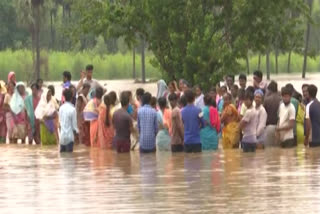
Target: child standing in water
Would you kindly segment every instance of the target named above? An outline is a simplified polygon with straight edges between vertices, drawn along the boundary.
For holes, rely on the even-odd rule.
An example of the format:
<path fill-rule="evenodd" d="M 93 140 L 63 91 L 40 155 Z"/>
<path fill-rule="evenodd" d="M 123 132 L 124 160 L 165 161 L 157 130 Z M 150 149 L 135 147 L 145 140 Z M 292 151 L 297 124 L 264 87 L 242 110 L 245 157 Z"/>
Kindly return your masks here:
<path fill-rule="evenodd" d="M 246 112 L 240 123 L 240 126 L 243 131 L 242 146 L 244 152 L 255 152 L 256 148 L 257 140 L 257 134 L 256 132 L 258 124 L 258 119 L 257 121 L 258 115 L 256 109 L 253 107 L 252 102 L 253 104 L 254 94 L 250 91 L 246 91 L 245 98 L 245 104 L 247 108 Z"/>

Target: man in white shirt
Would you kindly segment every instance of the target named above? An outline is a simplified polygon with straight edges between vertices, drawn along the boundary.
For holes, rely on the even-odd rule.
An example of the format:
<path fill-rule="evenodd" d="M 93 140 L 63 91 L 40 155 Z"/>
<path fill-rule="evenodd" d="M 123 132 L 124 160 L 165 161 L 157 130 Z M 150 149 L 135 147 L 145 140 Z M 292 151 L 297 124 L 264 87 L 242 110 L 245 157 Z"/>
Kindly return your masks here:
<path fill-rule="evenodd" d="M 292 94 L 291 95 L 291 90 L 285 87 L 283 87 L 281 91 L 282 99 L 283 102 L 280 104 L 279 109 L 278 118 L 279 116 L 278 124 L 276 130 L 278 134 L 281 148 L 290 148 L 295 146 L 294 139 L 294 133 L 293 131 L 295 123 L 295 117 L 296 113 L 295 110 L 294 105 L 290 102 Z"/>
<path fill-rule="evenodd" d="M 70 89 L 66 89 L 63 94 L 65 98 L 65 103 L 61 106 L 59 111 L 60 129 L 60 152 L 72 152 L 73 150 L 74 138 L 74 132 L 79 133 L 79 131 L 77 125 L 77 121 L 76 112 L 75 108 L 71 102 L 72 98 L 72 92 Z"/>

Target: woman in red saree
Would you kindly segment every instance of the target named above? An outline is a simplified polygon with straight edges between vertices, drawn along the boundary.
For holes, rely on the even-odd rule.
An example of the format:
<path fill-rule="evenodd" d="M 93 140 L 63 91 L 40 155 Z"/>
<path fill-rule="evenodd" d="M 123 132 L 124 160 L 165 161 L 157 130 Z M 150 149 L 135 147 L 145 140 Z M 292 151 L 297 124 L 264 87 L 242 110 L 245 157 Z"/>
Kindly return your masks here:
<path fill-rule="evenodd" d="M 76 103 L 77 120 L 79 132 L 79 143 L 88 146 L 90 146 L 90 122 L 85 120 L 84 121 L 84 117 L 83 112 L 88 102 L 87 97 L 88 94 L 90 89 L 90 84 L 85 83 L 82 88 L 81 91 L 78 96 Z"/>

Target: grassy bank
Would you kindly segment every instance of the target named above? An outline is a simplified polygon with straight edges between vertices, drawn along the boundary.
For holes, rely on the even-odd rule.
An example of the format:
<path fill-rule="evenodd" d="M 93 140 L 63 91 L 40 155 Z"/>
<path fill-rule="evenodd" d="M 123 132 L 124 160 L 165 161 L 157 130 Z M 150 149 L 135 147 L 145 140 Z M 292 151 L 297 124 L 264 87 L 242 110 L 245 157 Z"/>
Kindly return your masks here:
<path fill-rule="evenodd" d="M 50 52 L 41 52 L 41 76 L 47 80 L 61 80 L 61 75 L 64 70 L 72 71 L 73 79 L 78 79 L 80 76 L 80 71 L 88 64 L 94 64 L 94 77 L 98 79 L 125 79 L 132 78 L 132 54 L 121 55 L 120 53 L 112 55 L 99 55 L 88 52 L 80 52 L 76 53 L 70 52 L 62 52 L 50 51 Z M 6 79 L 8 72 L 12 70 L 16 72 L 18 80 L 28 80 L 32 72 L 32 53 L 28 50 L 21 50 L 15 51 L 8 50 L 0 52 L 0 79 Z M 161 76 L 160 72 L 149 63 L 150 57 L 146 56 L 146 74 L 147 78 L 158 78 Z M 137 77 L 141 77 L 141 59 L 139 55 L 136 55 L 136 67 Z"/>
<path fill-rule="evenodd" d="M 41 56 L 41 76 L 46 80 L 61 80 L 61 75 L 64 70 L 68 70 L 72 72 L 74 80 L 80 78 L 80 71 L 88 64 L 93 64 L 95 68 L 94 73 L 95 78 L 100 79 L 125 79 L 132 78 L 132 55 L 130 54 L 99 55 L 92 52 L 59 52 L 53 51 L 47 52 L 43 51 Z M 32 53 L 28 50 L 19 50 L 15 51 L 7 50 L 0 52 L 0 79 L 5 79 L 10 70 L 16 71 L 17 77 L 20 80 L 29 80 L 32 73 Z M 303 56 L 293 53 L 291 57 L 291 73 L 301 73 L 303 62 Z M 161 72 L 152 66 L 149 61 L 152 56 L 146 56 L 146 72 L 147 78 L 152 78 L 156 79 L 161 77 Z M 308 58 L 307 72 L 316 72 L 320 71 L 320 55 L 314 59 L 312 58 Z M 279 73 L 287 73 L 288 54 L 279 55 L 278 61 L 279 65 Z M 258 56 L 254 55 L 249 58 L 251 72 L 258 68 Z M 136 65 L 137 77 L 141 78 L 141 60 L 139 55 L 136 55 Z M 275 73 L 275 58 L 272 53 L 270 56 L 270 61 L 271 73 Z M 261 63 L 260 68 L 264 73 L 266 70 L 266 61 L 265 56 L 261 56 Z M 242 72 L 246 72 L 246 65 L 245 60 L 239 60 L 244 69 Z"/>

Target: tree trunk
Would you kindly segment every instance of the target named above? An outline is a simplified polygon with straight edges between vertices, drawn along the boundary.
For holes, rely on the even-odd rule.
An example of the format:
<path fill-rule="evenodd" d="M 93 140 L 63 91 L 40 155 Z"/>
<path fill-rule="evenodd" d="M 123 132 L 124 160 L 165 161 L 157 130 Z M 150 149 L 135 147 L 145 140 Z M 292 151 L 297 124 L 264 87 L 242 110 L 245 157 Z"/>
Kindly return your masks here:
<path fill-rule="evenodd" d="M 247 53 L 246 60 L 247 72 L 248 76 L 250 74 L 250 70 L 249 57 Z"/>
<path fill-rule="evenodd" d="M 136 71 L 135 58 L 135 47 L 133 47 L 133 79 L 136 79 Z"/>
<path fill-rule="evenodd" d="M 270 54 L 269 49 L 266 54 L 266 68 L 267 76 L 267 80 L 270 80 L 270 61 L 269 56 Z"/>
<path fill-rule="evenodd" d="M 305 41 L 304 58 L 302 74 L 302 78 L 305 78 L 306 74 L 307 64 L 307 58 L 309 46 L 310 31 L 311 27 L 310 23 L 308 21 L 307 27 Z M 313 0 L 308 0 L 308 3 L 310 12 L 309 12 L 311 16 L 312 11 L 312 8 Z"/>
<path fill-rule="evenodd" d="M 261 54 L 259 54 L 258 59 L 258 68 L 256 69 L 260 70 L 261 66 Z"/>
<path fill-rule="evenodd" d="M 278 74 L 278 50 L 276 47 L 275 54 L 275 73 Z"/>
<path fill-rule="evenodd" d="M 290 50 L 288 55 L 288 59 L 287 72 L 290 73 L 291 71 L 291 67 L 290 69 L 291 65 L 291 56 L 292 50 Z"/>
<path fill-rule="evenodd" d="M 145 42 L 144 38 L 142 38 L 141 45 L 141 63 L 142 73 L 141 71 L 142 77 L 142 83 L 145 83 L 146 81 L 145 66 Z"/>
<path fill-rule="evenodd" d="M 35 47 L 36 51 L 35 72 L 35 78 L 38 79 L 40 78 L 40 6 L 37 6 L 34 8 L 35 12 L 35 29 L 34 27 L 35 33 Z"/>
<path fill-rule="evenodd" d="M 50 24 L 51 38 L 51 48 L 55 47 L 54 46 L 54 37 L 53 33 L 54 35 L 53 28 L 53 11 L 51 11 L 50 14 Z"/>

